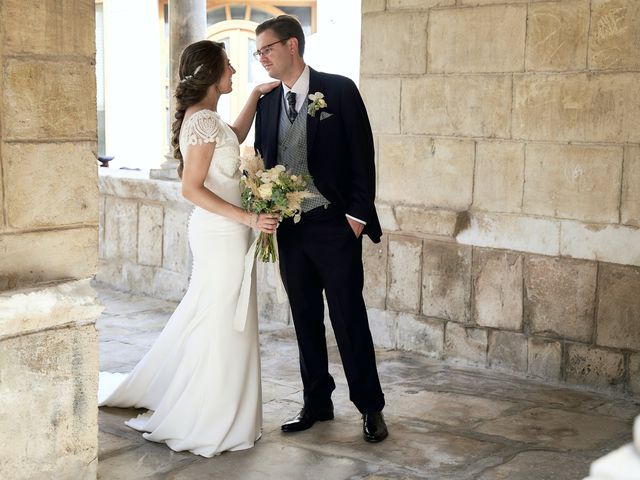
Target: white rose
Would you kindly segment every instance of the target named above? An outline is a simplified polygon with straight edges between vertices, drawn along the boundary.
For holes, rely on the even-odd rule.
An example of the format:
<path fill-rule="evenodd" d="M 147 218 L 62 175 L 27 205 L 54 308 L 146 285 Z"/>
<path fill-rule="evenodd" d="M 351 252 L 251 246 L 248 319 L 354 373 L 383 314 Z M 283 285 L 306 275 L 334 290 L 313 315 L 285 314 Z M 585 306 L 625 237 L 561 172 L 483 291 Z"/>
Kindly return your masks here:
<path fill-rule="evenodd" d="M 258 188 L 260 195 L 263 199 L 267 200 L 271 199 L 273 186 L 271 183 L 266 183 L 262 185 Z"/>

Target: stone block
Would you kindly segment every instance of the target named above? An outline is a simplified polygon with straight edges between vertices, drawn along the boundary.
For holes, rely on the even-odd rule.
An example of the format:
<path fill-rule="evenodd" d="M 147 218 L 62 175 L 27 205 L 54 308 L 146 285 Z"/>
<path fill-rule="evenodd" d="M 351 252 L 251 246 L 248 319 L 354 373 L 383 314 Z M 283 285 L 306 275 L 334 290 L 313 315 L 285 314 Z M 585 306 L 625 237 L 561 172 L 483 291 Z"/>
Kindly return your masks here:
<path fill-rule="evenodd" d="M 575 219 L 591 222 L 617 223 L 619 215 L 620 189 L 620 182 L 622 167 L 623 151 L 621 147 L 590 147 L 570 145 L 533 144 L 527 145 L 523 207 L 523 212 L 538 215 Z"/>
<path fill-rule="evenodd" d="M 101 259 L 105 258 L 105 239 L 104 234 L 105 218 L 105 214 L 106 206 L 105 208 L 106 198 L 104 195 L 100 195 L 99 202 L 98 201 L 99 211 L 98 236 L 99 248 L 99 258 Z"/>
<path fill-rule="evenodd" d="M 523 71 L 524 67 L 527 8 L 523 5 L 497 5 L 479 8 L 434 10 L 430 14 L 428 33 L 428 58 L 427 65 L 429 73 L 453 73 L 504 72 Z"/>
<path fill-rule="evenodd" d="M 151 266 L 162 266 L 162 261 L 163 218 L 164 214 L 163 207 L 159 205 L 146 205 L 144 204 L 139 206 L 138 239 L 138 263 Z"/>
<path fill-rule="evenodd" d="M 600 264 L 598 283 L 598 296 L 596 344 L 603 346 L 640 351 L 640 268 L 636 267 L 606 264 Z"/>
<path fill-rule="evenodd" d="M 5 144 L 3 148 L 3 156 L 7 220 L 10 226 L 19 229 L 74 224 L 98 224 L 98 195 L 96 169 L 95 144 L 87 142 L 51 144 L 43 143 L 29 144 L 25 143 Z"/>
<path fill-rule="evenodd" d="M 527 338 L 522 334 L 512 332 L 500 331 L 489 331 L 488 354 L 488 365 L 492 368 L 522 373 L 527 372 L 528 350 L 528 345 Z"/>
<path fill-rule="evenodd" d="M 474 183 L 474 192 L 473 205 L 479 209 L 497 212 L 517 212 L 521 210 L 524 176 L 524 145 L 519 143 L 501 142 L 478 142 L 476 149 L 476 169 Z"/>
<path fill-rule="evenodd" d="M 483 329 L 467 328 L 459 324 L 452 322 L 447 322 L 445 329 L 444 355 L 446 359 L 454 360 L 485 366 L 487 358 L 488 339 L 487 330 Z"/>
<path fill-rule="evenodd" d="M 395 209 L 395 213 L 400 230 L 407 232 L 411 232 L 421 234 L 437 235 L 453 237 L 459 222 L 460 213 L 455 211 L 438 209 L 428 209 L 398 205 Z"/>
<path fill-rule="evenodd" d="M 412 12 L 408 13 L 400 12 L 380 15 L 365 15 L 362 20 L 361 51 L 361 74 L 365 75 L 390 74 L 396 75 L 405 74 L 422 74 L 426 72 L 427 20 L 429 14 Z"/>
<path fill-rule="evenodd" d="M 559 381 L 561 376 L 562 354 L 562 346 L 560 342 L 547 340 L 538 338 L 529 338 L 528 343 L 528 359 L 527 374 L 536 377 L 551 381 Z"/>
<path fill-rule="evenodd" d="M 484 75 L 462 76 L 432 76 L 428 75 L 420 78 L 405 79 L 402 83 L 401 105 L 401 129 L 405 133 L 501 138 L 509 138 L 510 132 L 512 101 L 512 79 L 507 76 Z"/>
<path fill-rule="evenodd" d="M 376 208 L 381 226 L 384 231 L 390 232 L 397 231 L 399 227 L 396 220 L 394 211 L 392 206 L 380 203 L 376 203 Z"/>
<path fill-rule="evenodd" d="M 104 228 L 105 248 L 105 259 L 126 259 L 136 262 L 137 260 L 138 203 L 134 200 L 119 198 L 108 196 L 105 203 L 105 224 Z"/>
<path fill-rule="evenodd" d="M 579 73 L 558 75 L 515 75 L 514 84 L 513 125 L 512 126 L 513 138 L 548 141 L 568 141 L 634 143 L 640 142 L 640 129 L 636 128 L 640 121 L 640 73 L 626 73 L 592 74 Z"/>
<path fill-rule="evenodd" d="M 360 90 L 366 106 L 373 131 L 377 133 L 400 133 L 400 88 L 401 82 L 399 78 L 362 78 L 360 84 Z"/>
<path fill-rule="evenodd" d="M 176 272 L 184 273 L 188 275 L 191 271 L 191 254 L 188 241 L 188 223 L 190 212 L 186 210 L 174 208 L 166 208 L 164 220 L 163 257 L 163 268 Z"/>
<path fill-rule="evenodd" d="M 379 171 L 380 185 L 378 196 L 379 200 L 391 203 L 405 202 L 411 204 L 455 210 L 466 210 L 472 201 L 474 145 L 472 141 L 442 139 L 408 136 L 382 136 L 380 142 L 380 166 Z"/>
<path fill-rule="evenodd" d="M 636 353 L 630 355 L 629 362 L 629 384 L 628 386 L 630 391 L 635 394 L 640 394 L 640 354 Z"/>
<path fill-rule="evenodd" d="M 465 6 L 479 6 L 490 5 L 498 3 L 502 3 L 502 4 L 506 3 L 513 4 L 524 3 L 528 3 L 540 1 L 549 1 L 547 0 L 458 0 L 458 5 Z"/>
<path fill-rule="evenodd" d="M 143 178 L 125 178 L 110 175 L 102 170 L 99 179 L 99 189 L 101 194 L 111 196 L 122 198 L 137 199 L 160 204 L 170 203 L 174 203 L 185 208 L 193 209 L 193 205 L 182 196 L 180 182 L 170 181 L 154 180 Z"/>
<path fill-rule="evenodd" d="M 474 480 L 528 480 L 532 478 L 547 478 L 552 479 L 557 478 L 559 470 L 568 479 L 582 479 L 587 472 L 586 462 L 573 453 L 563 453 L 556 451 L 532 450 L 519 452 L 504 463 L 501 463 L 483 470 Z M 546 429 L 531 425 L 542 437 Z M 518 430 L 524 431 L 526 427 L 518 426 Z"/>
<path fill-rule="evenodd" d="M 492 250 L 476 248 L 473 254 L 473 267 L 475 320 L 478 325 L 518 331 L 522 329 L 523 321 L 523 259 L 522 255 Z"/>
<path fill-rule="evenodd" d="M 79 279 L 91 277 L 95 274 L 97 265 L 97 227 L 76 228 L 54 231 L 45 231 L 25 233 L 8 234 L 0 236 L 0 282 L 0 291 L 41 283 L 65 279 Z"/>
<path fill-rule="evenodd" d="M 590 35 L 589 68 L 597 70 L 602 69 L 637 69 L 640 65 L 640 4 L 635 0 L 592 0 L 592 13 Z"/>
<path fill-rule="evenodd" d="M 28 288 L 21 290 L 11 290 L 0 294 L 0 338 L 21 335 L 31 332 L 71 325 L 77 326 L 95 322 L 104 308 L 96 301 L 96 293 L 90 285 L 90 279 L 84 279 L 36 288 Z"/>
<path fill-rule="evenodd" d="M 456 4 L 456 0 L 388 0 L 388 6 L 389 10 L 399 9 L 397 10 L 406 9 L 416 9 L 426 10 L 433 7 L 451 6 Z"/>
<path fill-rule="evenodd" d="M 37 333 L 0 340 L 0 372 L 3 393 L 0 397 L 0 411 L 11 413 L 0 415 L 0 429 L 3 439 L 3 453 L 2 468 L 8 475 L 3 477 L 19 480 L 40 478 L 73 479 L 96 478 L 98 444 L 97 403 L 98 341 L 96 327 L 92 324 L 81 327 L 48 330 Z"/>
<path fill-rule="evenodd" d="M 603 387 L 607 387 L 613 390 L 621 391 L 624 380 L 624 359 L 622 353 L 612 351 L 580 344 L 567 344 L 567 358 L 565 368 L 566 380 L 568 383 Z"/>
<path fill-rule="evenodd" d="M 388 240 L 388 236 L 383 236 L 380 243 L 375 244 L 367 239 L 363 240 L 363 262 L 365 277 L 363 295 L 367 307 L 385 309 L 387 286 L 387 262 Z"/>
<path fill-rule="evenodd" d="M 591 224 L 586 224 L 578 222 L 561 221 L 561 240 L 560 249 L 563 256 L 640 266 L 640 229 L 633 227 L 629 227 L 613 225 Z"/>
<path fill-rule="evenodd" d="M 590 15 L 590 2 L 586 0 L 578 0 L 555 3 L 530 4 L 528 15 L 526 63 L 526 70 L 531 71 L 582 70 L 586 68 L 587 49 Z"/>
<path fill-rule="evenodd" d="M 398 314 L 397 313 L 384 310 L 374 309 L 368 309 L 368 313 L 369 325 L 373 340 L 375 346 L 385 348 L 396 348 L 396 336 Z"/>
<path fill-rule="evenodd" d="M 440 320 L 426 318 L 408 314 L 399 314 L 397 320 L 397 341 L 396 348 L 409 351 L 417 352 L 432 358 L 440 359 L 443 357 L 444 339 L 444 329 L 445 323 Z"/>
<path fill-rule="evenodd" d="M 440 318 L 457 322 L 468 323 L 471 318 L 471 247 L 449 243 L 429 241 L 425 241 L 423 247 L 422 286 L 422 314 L 426 316 Z"/>
<path fill-rule="evenodd" d="M 89 56 L 95 56 L 95 3 L 90 0 L 47 0 L 34 3 L 27 8 L 22 0 L 6 0 L 3 6 L 4 50 L 6 54 L 78 55 Z"/>
<path fill-rule="evenodd" d="M 595 262 L 580 261 L 548 257 L 528 257 L 525 263 L 525 315 L 532 333 L 555 336 L 591 343 L 594 330 L 594 316 L 596 293 L 597 266 Z"/>
<path fill-rule="evenodd" d="M 10 59 L 5 62 L 3 89 L 4 106 L 3 111 L 3 128 L 4 140 L 28 139 L 65 138 L 94 140 L 96 133 L 96 98 L 95 67 L 92 61 L 76 62 L 60 60 L 49 61 L 30 59 Z"/>
<path fill-rule="evenodd" d="M 560 222 L 556 220 L 509 214 L 472 213 L 469 218 L 468 224 L 461 229 L 456 238 L 459 243 L 477 246 L 512 250 L 550 255 L 558 255 L 560 250 Z"/>
<path fill-rule="evenodd" d="M 386 0 L 362 0 L 361 5 L 361 13 L 364 14 L 374 12 L 384 11 L 386 7 Z"/>
<path fill-rule="evenodd" d="M 160 298 L 170 301 L 181 301 L 188 286 L 189 272 L 176 272 L 161 268 L 137 264 L 129 261 L 117 260 L 119 261 L 102 261 L 96 276 L 96 280 L 105 285 L 136 294 L 140 294 L 156 298 Z"/>
<path fill-rule="evenodd" d="M 536 445 L 536 447 L 555 452 L 570 452 L 577 458 L 589 451 L 608 450 L 615 444 L 624 440 L 618 440 L 620 433 L 629 429 L 628 422 L 611 415 L 598 415 L 593 412 L 583 408 L 590 397 L 586 392 L 574 393 L 581 396 L 569 407 L 565 402 L 570 390 L 566 389 L 563 399 L 546 397 L 542 402 L 531 408 L 520 409 L 504 414 L 495 420 L 486 422 L 473 429 L 478 433 L 501 437 L 518 443 L 524 442 Z M 535 468 L 531 470 L 519 470 L 510 476 L 509 471 L 491 471 L 489 475 L 479 477 L 485 480 L 539 480 L 546 479 L 561 480 L 573 480 L 582 479 L 586 473 L 588 460 L 583 460 L 580 474 L 574 475 L 568 472 L 574 469 L 572 464 L 564 461 L 551 470 L 545 462 L 551 459 L 547 456 L 540 458 L 540 450 L 536 450 Z M 522 406 L 533 397 L 552 391 L 560 392 L 553 388 L 540 386 L 537 390 L 519 391 L 524 396 Z M 607 401 L 601 396 L 603 402 Z"/>
<path fill-rule="evenodd" d="M 4 207 L 0 209 L 0 232 L 1 232 L 7 228 L 5 220 L 4 211 Z M 0 188 L 0 206 L 4 206 L 4 188 Z M 0 175 L 4 176 L 3 175 L 3 168 L 4 170 L 2 163 L 3 163 L 1 157 L 0 158 Z M 0 141 L 1 139 L 1 134 L 0 136 Z"/>
<path fill-rule="evenodd" d="M 387 308 L 395 311 L 413 313 L 420 313 L 420 282 L 422 254 L 422 240 L 406 237 L 390 237 L 389 242 L 389 252 L 388 256 L 389 270 L 389 285 L 387 293 Z"/>
<path fill-rule="evenodd" d="M 625 224 L 640 227 L 640 147 L 627 147 L 625 150 L 625 155 L 623 171 L 623 180 L 621 210 L 621 222 Z"/>

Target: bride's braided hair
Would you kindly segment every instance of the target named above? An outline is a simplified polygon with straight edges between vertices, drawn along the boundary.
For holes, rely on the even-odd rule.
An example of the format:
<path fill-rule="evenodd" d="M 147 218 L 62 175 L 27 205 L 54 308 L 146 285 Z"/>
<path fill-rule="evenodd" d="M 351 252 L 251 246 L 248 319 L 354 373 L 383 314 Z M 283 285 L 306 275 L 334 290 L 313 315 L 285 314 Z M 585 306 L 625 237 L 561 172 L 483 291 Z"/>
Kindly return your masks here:
<path fill-rule="evenodd" d="M 223 74 L 225 67 L 224 44 L 207 40 L 202 40 L 189 45 L 182 53 L 180 58 L 179 73 L 180 81 L 175 90 L 176 108 L 175 119 L 172 125 L 172 137 L 171 142 L 174 157 L 179 161 L 178 172 L 179 177 L 182 178 L 183 165 L 183 159 L 179 146 L 180 132 L 187 108 L 203 100 L 207 93 L 208 88 L 219 81 Z"/>

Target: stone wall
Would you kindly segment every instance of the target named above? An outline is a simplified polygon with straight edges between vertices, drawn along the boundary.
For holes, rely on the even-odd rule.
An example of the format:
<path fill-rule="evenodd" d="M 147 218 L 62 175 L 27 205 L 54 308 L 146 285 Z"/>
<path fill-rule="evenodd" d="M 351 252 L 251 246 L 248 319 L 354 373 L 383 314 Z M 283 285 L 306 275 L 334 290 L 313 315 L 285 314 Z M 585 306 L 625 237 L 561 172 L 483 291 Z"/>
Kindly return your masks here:
<path fill-rule="evenodd" d="M 181 300 L 188 286 L 192 265 L 192 259 L 188 241 L 188 222 L 193 205 L 181 196 L 181 183 L 172 181 L 154 180 L 143 178 L 126 178 L 105 172 L 99 178 L 100 198 L 100 228 L 99 239 L 100 265 L 96 278 L 98 282 L 117 289 L 177 301 Z M 258 264 L 257 270 L 259 313 L 261 322 L 289 323 L 288 303 L 278 304 L 275 293 L 275 278 L 270 266 Z"/>
<path fill-rule="evenodd" d="M 379 210 L 386 235 L 382 245 L 366 244 L 367 300 L 371 308 L 376 340 L 382 345 L 418 350 L 435 357 L 457 360 L 551 380 L 640 395 L 640 140 L 640 3 L 635 0 L 568 0 L 558 1 L 492 0 L 363 0 L 361 87 L 373 126 L 377 153 Z"/>
<path fill-rule="evenodd" d="M 187 226 L 192 207 L 182 196 L 179 182 L 131 178 L 121 178 L 109 175 L 100 175 L 99 181 L 100 193 L 99 205 L 100 213 L 99 253 L 100 265 L 96 278 L 100 282 L 124 290 L 176 301 L 180 300 L 185 293 L 191 271 L 191 259 L 187 235 Z"/>
<path fill-rule="evenodd" d="M 19 0 L 5 0 L 0 3 L 0 168 L 0 408 L 1 478 L 95 478 L 97 459 L 97 338 L 94 323 L 101 310 L 87 282 L 97 267 L 98 196 L 96 176 L 96 127 L 94 2 L 85 0 L 48 0 L 32 3 Z"/>

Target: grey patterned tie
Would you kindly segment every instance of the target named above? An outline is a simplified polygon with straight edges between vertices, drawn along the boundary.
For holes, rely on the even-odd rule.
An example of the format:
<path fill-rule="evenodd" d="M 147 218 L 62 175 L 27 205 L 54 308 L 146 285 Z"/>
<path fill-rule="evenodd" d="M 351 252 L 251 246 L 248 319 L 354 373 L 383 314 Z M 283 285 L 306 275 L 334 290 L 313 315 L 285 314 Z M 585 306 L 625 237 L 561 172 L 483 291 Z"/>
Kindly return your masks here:
<path fill-rule="evenodd" d="M 292 122 L 293 123 L 297 116 L 297 112 L 295 108 L 296 100 L 296 93 L 290 91 L 288 92 L 287 92 L 286 96 L 288 107 L 287 115 L 291 123 Z"/>

